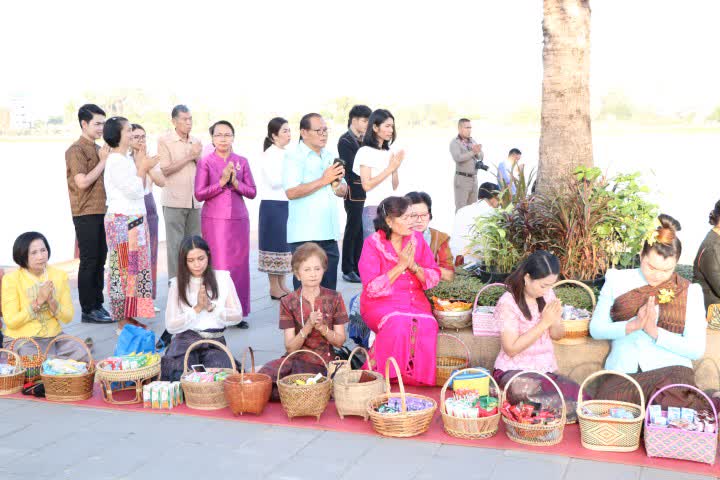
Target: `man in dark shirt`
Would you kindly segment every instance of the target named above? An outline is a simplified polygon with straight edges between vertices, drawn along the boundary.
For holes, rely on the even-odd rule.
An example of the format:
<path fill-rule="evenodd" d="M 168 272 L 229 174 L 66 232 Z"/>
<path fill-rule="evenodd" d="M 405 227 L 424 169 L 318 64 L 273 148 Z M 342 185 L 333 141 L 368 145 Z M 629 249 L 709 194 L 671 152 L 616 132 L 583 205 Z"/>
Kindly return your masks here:
<path fill-rule="evenodd" d="M 343 239 L 341 268 L 343 273 L 342 277 L 345 281 L 353 283 L 360 283 L 358 265 L 363 243 L 362 220 L 362 214 L 365 198 L 365 192 L 362 186 L 360 177 L 353 172 L 353 164 L 356 154 L 360 147 L 368 125 L 368 119 L 372 111 L 367 105 L 354 105 L 349 113 L 348 131 L 339 138 L 337 150 L 339 156 L 345 163 L 345 179 L 348 186 L 348 192 L 344 202 L 347 219 Z"/>

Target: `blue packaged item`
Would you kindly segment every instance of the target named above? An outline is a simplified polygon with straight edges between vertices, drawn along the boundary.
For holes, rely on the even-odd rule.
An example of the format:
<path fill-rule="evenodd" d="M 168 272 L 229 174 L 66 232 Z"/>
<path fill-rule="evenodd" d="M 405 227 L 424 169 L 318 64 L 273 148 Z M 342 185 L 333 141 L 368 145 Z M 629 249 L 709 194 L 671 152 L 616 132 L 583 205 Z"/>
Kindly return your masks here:
<path fill-rule="evenodd" d="M 124 325 L 124 327 L 118 339 L 114 353 L 115 356 L 119 356 L 128 355 L 134 353 L 156 353 L 155 342 L 155 335 L 153 331 L 131 324 Z"/>

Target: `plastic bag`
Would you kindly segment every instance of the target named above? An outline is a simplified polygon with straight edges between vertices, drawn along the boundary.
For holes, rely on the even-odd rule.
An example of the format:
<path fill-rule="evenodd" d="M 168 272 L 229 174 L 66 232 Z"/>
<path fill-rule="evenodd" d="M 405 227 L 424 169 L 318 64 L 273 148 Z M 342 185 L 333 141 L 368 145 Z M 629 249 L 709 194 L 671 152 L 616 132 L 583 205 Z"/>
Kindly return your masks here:
<path fill-rule="evenodd" d="M 156 353 L 155 342 L 155 335 L 153 331 L 130 324 L 124 325 L 124 327 L 118 339 L 114 353 L 115 356 L 127 355 L 133 353 Z"/>

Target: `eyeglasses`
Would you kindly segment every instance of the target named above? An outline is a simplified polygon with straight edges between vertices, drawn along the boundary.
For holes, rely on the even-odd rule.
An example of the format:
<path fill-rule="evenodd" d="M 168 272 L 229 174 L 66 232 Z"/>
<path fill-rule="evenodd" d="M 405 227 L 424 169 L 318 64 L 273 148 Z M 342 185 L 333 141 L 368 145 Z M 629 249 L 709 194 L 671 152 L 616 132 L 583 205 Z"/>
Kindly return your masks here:
<path fill-rule="evenodd" d="M 230 139 L 234 137 L 234 134 L 213 134 L 213 138 L 215 138 L 222 139 L 220 138 Z"/>
<path fill-rule="evenodd" d="M 430 218 L 430 214 L 429 213 L 426 213 L 422 214 L 411 214 L 410 217 L 413 220 L 426 220 Z"/>
<path fill-rule="evenodd" d="M 323 136 L 328 134 L 329 130 L 328 128 L 323 128 L 321 129 L 311 129 L 311 131 L 312 131 L 319 135 Z"/>
<path fill-rule="evenodd" d="M 140 141 L 145 141 L 146 139 L 146 135 L 135 135 L 131 137 L 133 140 Z"/>

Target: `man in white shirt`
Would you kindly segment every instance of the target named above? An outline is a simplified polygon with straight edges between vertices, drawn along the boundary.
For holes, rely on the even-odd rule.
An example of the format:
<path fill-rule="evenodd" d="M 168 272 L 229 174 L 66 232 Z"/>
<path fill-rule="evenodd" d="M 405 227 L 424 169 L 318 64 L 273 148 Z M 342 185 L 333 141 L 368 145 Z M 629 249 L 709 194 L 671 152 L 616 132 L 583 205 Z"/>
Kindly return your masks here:
<path fill-rule="evenodd" d="M 498 185 L 490 182 L 485 182 L 478 188 L 478 200 L 474 203 L 459 209 L 456 213 L 453 231 L 450 240 L 450 250 L 456 254 L 456 265 L 473 262 L 480 262 L 480 258 L 470 252 L 470 237 L 477 218 L 489 215 L 493 210 L 499 206 L 499 198 L 498 200 L 499 189 Z M 460 256 L 462 261 L 458 261 L 457 256 Z"/>

